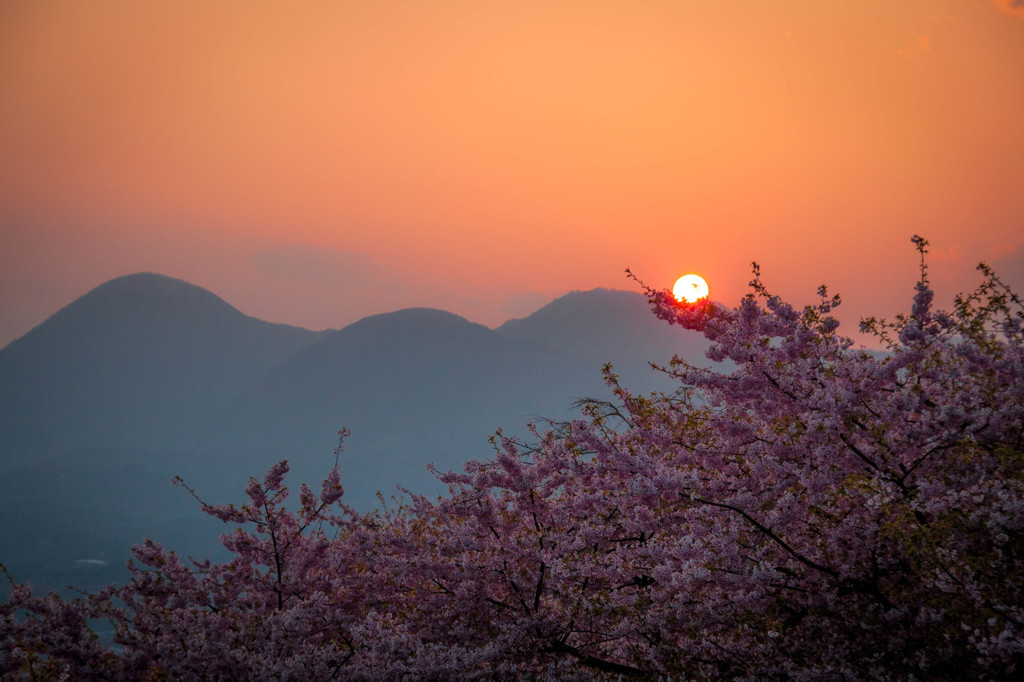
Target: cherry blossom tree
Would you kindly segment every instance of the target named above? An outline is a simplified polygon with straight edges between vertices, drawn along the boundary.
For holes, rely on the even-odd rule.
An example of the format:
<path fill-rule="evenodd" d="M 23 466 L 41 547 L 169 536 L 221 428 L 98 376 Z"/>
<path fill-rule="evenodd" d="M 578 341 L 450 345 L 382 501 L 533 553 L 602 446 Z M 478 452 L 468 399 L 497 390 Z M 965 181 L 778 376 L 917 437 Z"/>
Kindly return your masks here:
<path fill-rule="evenodd" d="M 492 459 L 467 462 L 463 473 L 438 473 L 451 492 L 436 500 L 410 494 L 406 504 L 361 515 L 341 505 L 340 470 L 332 470 L 318 495 L 303 485 L 296 511 L 286 509 L 285 462 L 250 483 L 243 507 L 203 505 L 204 510 L 237 528 L 222 539 L 235 558 L 226 563 L 186 562 L 149 540 L 135 548 L 131 582 L 76 601 L 37 595 L 18 584 L 0 611 L 0 672 L 11 678 L 128 679 L 600 679 L 751 678 L 997 679 L 1022 674 L 1024 656 L 1024 305 L 989 268 L 976 292 L 957 297 L 950 312 L 935 311 L 924 259 L 927 241 L 914 237 L 923 265 L 910 313 L 890 323 L 869 318 L 861 325 L 885 350 L 857 350 L 830 313 L 841 302 L 821 287 L 819 303 L 798 310 L 768 291 L 755 265 L 752 292 L 731 310 L 709 302 L 679 303 L 667 292 L 646 288 L 655 315 L 707 336 L 718 370 L 694 367 L 677 358 L 661 369 L 679 381 L 675 393 L 634 396 L 605 368 L 615 400 L 586 402 L 579 419 L 535 429 L 529 442 L 496 434 Z M 103 646 L 87 627 L 97 617 L 113 623 L 115 647 Z"/>

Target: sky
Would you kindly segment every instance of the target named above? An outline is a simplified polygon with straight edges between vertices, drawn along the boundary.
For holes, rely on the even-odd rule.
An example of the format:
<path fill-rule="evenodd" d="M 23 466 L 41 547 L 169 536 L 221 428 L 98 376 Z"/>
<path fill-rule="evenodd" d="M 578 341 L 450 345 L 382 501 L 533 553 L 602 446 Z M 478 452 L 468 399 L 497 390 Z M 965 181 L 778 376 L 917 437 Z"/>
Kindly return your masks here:
<path fill-rule="evenodd" d="M 753 260 L 770 290 L 799 305 L 814 302 L 820 283 L 845 299 L 837 314 L 849 334 L 861 317 L 908 311 L 919 264 L 910 237 L 918 233 L 930 240 L 929 271 L 940 305 L 980 282 L 975 265 L 984 260 L 1024 291 L 1024 0 L 544 1 L 101 1 L 3 0 L 0 4 L 0 346 L 24 334 L 63 306 L 109 279 L 136 272 L 159 272 L 207 288 L 251 316 L 316 329 L 341 327 L 370 314 L 417 306 L 444 308 L 489 326 L 524 316 L 563 293 L 600 287 L 637 289 L 623 274 L 627 266 L 648 284 L 664 289 L 688 271 L 706 277 L 714 299 L 734 306 L 747 291 Z"/>

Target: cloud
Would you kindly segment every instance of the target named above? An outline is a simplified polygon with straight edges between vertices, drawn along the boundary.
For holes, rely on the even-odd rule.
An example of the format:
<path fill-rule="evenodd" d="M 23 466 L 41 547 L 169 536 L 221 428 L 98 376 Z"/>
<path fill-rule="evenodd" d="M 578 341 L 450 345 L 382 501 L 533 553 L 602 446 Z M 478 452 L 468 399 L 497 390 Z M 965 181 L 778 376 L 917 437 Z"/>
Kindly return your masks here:
<path fill-rule="evenodd" d="M 531 314 L 552 301 L 555 297 L 535 291 L 528 291 L 523 293 L 513 294 L 502 299 L 500 307 L 501 312 L 510 315 L 514 318 L 525 317 Z"/>
<path fill-rule="evenodd" d="M 255 253 L 251 256 L 251 262 L 264 274 L 274 278 L 326 285 L 350 285 L 362 283 L 375 279 L 381 274 L 382 269 L 367 253 L 344 251 L 328 247 L 316 247 L 300 244 L 287 244 L 280 247 Z"/>
<path fill-rule="evenodd" d="M 927 259 L 929 263 L 947 263 L 957 265 L 964 263 L 965 253 L 963 247 L 956 245 L 952 245 L 946 248 L 937 248 L 929 246 Z"/>
<path fill-rule="evenodd" d="M 996 8 L 1005 13 L 1024 19 L 1024 0 L 992 0 L 992 3 Z"/>
<path fill-rule="evenodd" d="M 1015 250 L 992 261 L 991 264 L 997 275 L 1019 295 L 1024 295 L 1024 244 L 1017 246 Z"/>
<path fill-rule="evenodd" d="M 904 55 L 916 51 L 926 52 L 931 50 L 931 40 L 930 35 L 920 35 L 915 38 L 912 44 L 896 51 L 900 55 Z"/>

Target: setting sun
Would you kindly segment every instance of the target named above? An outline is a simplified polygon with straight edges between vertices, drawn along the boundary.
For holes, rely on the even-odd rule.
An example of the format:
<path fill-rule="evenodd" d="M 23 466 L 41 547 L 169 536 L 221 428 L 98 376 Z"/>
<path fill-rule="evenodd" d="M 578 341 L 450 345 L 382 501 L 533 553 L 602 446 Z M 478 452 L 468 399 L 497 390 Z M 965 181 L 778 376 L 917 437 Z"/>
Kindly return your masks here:
<path fill-rule="evenodd" d="M 679 278 L 675 283 L 673 287 L 673 294 L 677 300 L 691 303 L 708 296 L 709 290 L 707 282 L 700 276 L 693 274 L 688 274 Z"/>

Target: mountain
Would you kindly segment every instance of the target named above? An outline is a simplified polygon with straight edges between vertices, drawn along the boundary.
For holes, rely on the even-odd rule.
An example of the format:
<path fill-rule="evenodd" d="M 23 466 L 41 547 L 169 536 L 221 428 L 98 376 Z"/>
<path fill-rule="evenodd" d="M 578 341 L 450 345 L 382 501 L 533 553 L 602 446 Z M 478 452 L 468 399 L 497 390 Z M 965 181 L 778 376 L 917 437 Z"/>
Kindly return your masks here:
<path fill-rule="evenodd" d="M 243 450 L 266 466 L 287 455 L 304 477 L 322 476 L 332 463 L 336 432 L 344 426 L 352 431 L 342 465 L 349 503 L 362 507 L 373 505 L 377 491 L 389 495 L 397 482 L 420 491 L 437 490 L 435 480 L 425 469 L 429 461 L 443 469 L 458 469 L 465 460 L 490 456 L 487 439 L 499 426 L 521 434 L 531 416 L 569 418 L 574 401 L 591 395 L 608 396 L 600 371 L 602 363 L 615 357 L 589 352 L 573 352 L 570 345 L 497 332 L 444 311 L 413 309 L 368 317 L 315 343 L 249 387 L 245 397 L 228 412 L 215 439 L 217 452 Z"/>
<path fill-rule="evenodd" d="M 218 476 L 204 465 L 204 454 L 195 441 L 196 427 L 240 395 L 253 379 L 324 336 L 301 328 L 272 324 L 245 315 L 212 293 L 182 281 L 155 274 L 139 274 L 118 278 L 94 289 L 0 351 L 0 519 L 0 559 L 17 575 L 42 579 L 47 587 L 100 580 L 119 574 L 129 545 L 148 534 L 184 541 L 180 528 L 197 528 L 196 503 L 169 484 L 174 473 Z"/>
<path fill-rule="evenodd" d="M 702 338 L 654 319 L 640 294 L 606 290 L 571 293 L 525 318 L 491 329 L 447 312 L 421 308 L 371 316 L 339 330 L 317 333 L 249 318 L 210 292 L 178 280 L 146 273 L 119 278 L 82 297 L 0 352 L 0 517 L 19 521 L 0 526 L 0 558 L 19 579 L 31 577 L 45 587 L 97 585 L 118 576 L 129 545 L 148 535 L 195 556 L 215 554 L 220 523 L 204 517 L 187 492 L 169 483 L 179 473 L 208 501 L 237 501 L 247 480 L 285 457 L 292 463 L 291 483 L 317 483 L 334 464 L 338 429 L 353 430 L 341 459 L 346 502 L 363 510 L 376 504 L 377 491 L 391 497 L 398 484 L 429 495 L 440 491 L 426 464 L 457 470 L 466 459 L 492 456 L 487 439 L 497 428 L 523 435 L 528 420 L 573 417 L 576 399 L 611 396 L 599 370 L 611 360 L 628 388 L 639 392 L 671 387 L 664 377 L 646 367 L 648 359 L 666 363 L 675 352 L 699 363 L 705 344 Z"/>
<path fill-rule="evenodd" d="M 539 343 L 572 355 L 579 361 L 587 362 L 599 368 L 608 361 L 627 387 L 633 386 L 634 382 L 646 385 L 650 381 L 649 362 L 667 365 L 675 353 L 695 364 L 704 365 L 709 363 L 703 355 L 708 346 L 703 336 L 683 333 L 653 315 L 645 297 L 638 293 L 618 290 L 596 289 L 589 291 L 574 291 L 559 298 L 527 317 L 506 322 L 495 331 L 509 339 Z"/>
<path fill-rule="evenodd" d="M 321 335 L 304 329 L 269 323 L 245 315 L 210 292 L 180 280 L 154 274 L 136 274 L 115 279 L 94 289 L 0 351 L 0 413 L 3 417 L 0 445 L 7 466 L 10 453 L 20 452 L 42 457 L 54 449 L 146 446 L 172 446 L 186 441 L 189 427 L 225 401 L 233 399 L 254 377 L 314 342 Z"/>

